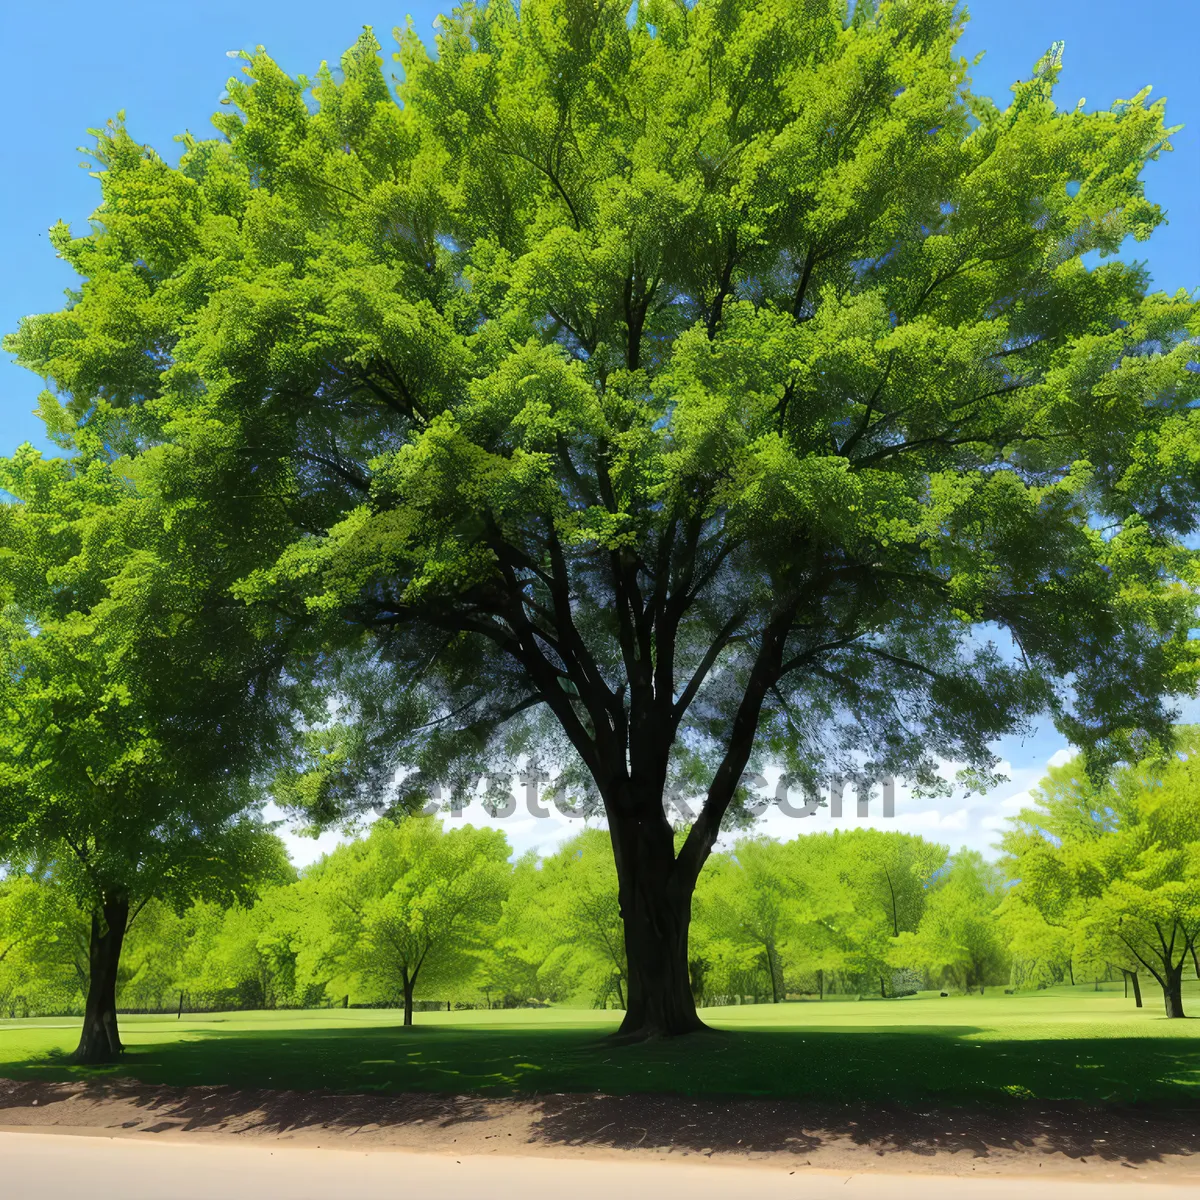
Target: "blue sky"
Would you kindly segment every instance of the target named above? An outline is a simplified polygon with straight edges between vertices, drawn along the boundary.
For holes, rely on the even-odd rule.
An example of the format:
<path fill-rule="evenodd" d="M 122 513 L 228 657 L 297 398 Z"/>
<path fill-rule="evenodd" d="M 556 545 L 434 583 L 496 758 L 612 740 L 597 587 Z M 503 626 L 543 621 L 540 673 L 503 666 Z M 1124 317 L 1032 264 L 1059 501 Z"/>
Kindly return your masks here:
<path fill-rule="evenodd" d="M 45 231 L 60 218 L 81 229 L 98 200 L 98 184 L 78 166 L 87 131 L 124 108 L 132 135 L 174 158 L 173 136 L 186 129 L 203 136 L 233 67 L 225 52 L 262 45 L 291 73 L 312 73 L 324 58 L 334 63 L 367 23 L 374 27 L 387 53 L 395 49 L 390 33 L 410 12 L 418 33 L 428 38 L 441 4 L 319 3 L 304 0 L 111 0 L 100 9 L 81 0 L 56 0 L 52 3 L 0 3 L 0 42 L 6 49 L 10 102 L 8 183 L 0 190 L 0 331 L 10 331 L 23 314 L 57 309 L 74 278 L 49 247 Z M 1084 96 L 1089 110 L 1131 96 L 1147 84 L 1168 98 L 1168 121 L 1187 127 L 1173 139 L 1175 150 L 1146 171 L 1148 195 L 1167 210 L 1170 223 L 1146 244 L 1129 246 L 1129 255 L 1148 261 L 1156 286 L 1169 290 L 1200 287 L 1200 96 L 1194 0 L 1167 0 L 1135 9 L 1122 0 L 976 0 L 961 49 L 969 56 L 987 51 L 973 75 L 976 88 L 1003 101 L 1013 80 L 1027 78 L 1036 59 L 1058 38 L 1066 44 L 1058 101 L 1067 108 Z M 965 841 L 985 849 L 995 813 L 1036 780 L 1062 742 L 1050 728 L 1028 740 L 1008 739 L 999 749 L 1012 766 L 1013 785 L 978 804 L 951 803 L 919 814 L 899 798 L 897 823 L 948 841 Z M 49 449 L 32 414 L 41 382 L 0 355 L 0 454 L 27 440 Z M 545 842 L 547 821 L 530 821 L 528 835 L 518 835 L 515 821 L 507 829 L 522 846 Z"/>

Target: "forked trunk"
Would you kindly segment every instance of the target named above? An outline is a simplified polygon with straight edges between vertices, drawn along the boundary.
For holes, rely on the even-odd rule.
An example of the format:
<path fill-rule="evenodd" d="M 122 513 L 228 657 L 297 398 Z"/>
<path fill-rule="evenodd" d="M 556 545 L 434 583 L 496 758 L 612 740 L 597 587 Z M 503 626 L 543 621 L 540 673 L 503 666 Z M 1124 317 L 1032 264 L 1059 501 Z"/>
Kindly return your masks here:
<path fill-rule="evenodd" d="M 620 818 L 609 821 L 616 860 L 627 963 L 627 1009 L 617 1036 L 634 1040 L 675 1036 L 707 1028 L 697 1015 L 689 971 L 688 936 L 694 880 L 683 879 L 675 869 L 673 835 L 664 818 L 652 823 Z"/>
<path fill-rule="evenodd" d="M 1166 1017 L 1171 1018 L 1181 1018 L 1185 1016 L 1182 999 L 1182 963 L 1176 967 L 1171 967 L 1164 977 L 1163 986 Z"/>
<path fill-rule="evenodd" d="M 93 911 L 89 947 L 89 983 L 80 1041 L 73 1057 L 75 1062 L 82 1064 L 103 1064 L 117 1061 L 123 1049 L 119 1036 L 116 1007 L 116 990 L 121 951 L 129 917 L 128 899 L 107 897 L 99 910 Z"/>

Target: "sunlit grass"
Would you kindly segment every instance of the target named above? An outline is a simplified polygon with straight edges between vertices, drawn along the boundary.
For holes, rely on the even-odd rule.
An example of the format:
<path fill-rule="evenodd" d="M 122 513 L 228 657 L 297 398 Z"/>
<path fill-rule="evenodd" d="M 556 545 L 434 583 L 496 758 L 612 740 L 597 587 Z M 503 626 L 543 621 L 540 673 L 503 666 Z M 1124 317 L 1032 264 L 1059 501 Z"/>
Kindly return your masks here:
<path fill-rule="evenodd" d="M 0 1077 L 60 1079 L 112 1074 L 165 1084 L 369 1091 L 477 1091 L 495 1094 L 592 1091 L 807 1097 L 840 1101 L 965 1103 L 980 1100 L 1046 1099 L 1200 1104 L 1200 1020 L 1168 1021 L 1150 990 L 1140 1011 L 1120 994 L 1081 987 L 1012 996 L 918 996 L 895 1001 L 830 1000 L 706 1009 L 703 1017 L 725 1036 L 689 1038 L 636 1046 L 616 1046 L 606 1037 L 619 1024 L 619 1012 L 564 1008 L 418 1013 L 416 1027 L 405 1030 L 398 1011 L 344 1009 L 121 1018 L 128 1052 L 119 1066 L 90 1072 L 63 1061 L 77 1039 L 78 1022 L 60 1018 L 0 1022 Z M 1200 1014 L 1200 995 L 1193 984 L 1188 998 Z"/>

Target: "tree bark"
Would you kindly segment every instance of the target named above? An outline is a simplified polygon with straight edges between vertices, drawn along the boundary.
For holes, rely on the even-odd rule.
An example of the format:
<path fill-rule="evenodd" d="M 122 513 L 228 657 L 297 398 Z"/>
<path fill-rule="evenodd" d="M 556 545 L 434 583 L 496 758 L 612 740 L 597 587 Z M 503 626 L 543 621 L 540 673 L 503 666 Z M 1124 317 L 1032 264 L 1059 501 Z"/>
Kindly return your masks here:
<path fill-rule="evenodd" d="M 1132 986 L 1135 1002 L 1135 1007 L 1142 1008 L 1143 1004 L 1138 974 L 1135 970 L 1128 972 L 1128 979 Z"/>
<path fill-rule="evenodd" d="M 778 957 L 773 942 L 769 941 L 766 944 L 766 953 L 771 980 L 772 994 L 772 1002 L 776 1004 L 781 1003 L 781 981 L 779 977 L 781 973 L 779 968 Z"/>
<path fill-rule="evenodd" d="M 410 1028 L 413 1024 L 413 994 L 415 981 L 405 970 L 403 978 L 403 1025 Z"/>
<path fill-rule="evenodd" d="M 1166 1017 L 1171 1018 L 1181 1018 L 1185 1016 L 1182 1000 L 1182 962 L 1177 966 L 1169 967 L 1163 981 L 1163 986 Z"/>
<path fill-rule="evenodd" d="M 118 1061 L 123 1048 L 119 1037 L 116 1007 L 116 988 L 121 951 L 129 917 L 129 902 L 126 897 L 105 897 L 100 908 L 92 912 L 89 952 L 89 972 L 88 989 L 80 1040 L 73 1057 L 75 1062 L 82 1064 L 104 1064 Z"/>
<path fill-rule="evenodd" d="M 626 1014 L 616 1036 L 633 1040 L 676 1036 L 708 1028 L 698 1017 L 689 974 L 688 937 L 694 882 L 675 860 L 672 831 L 660 809 L 643 817 L 610 814 L 610 831 L 616 861 L 627 964 Z"/>

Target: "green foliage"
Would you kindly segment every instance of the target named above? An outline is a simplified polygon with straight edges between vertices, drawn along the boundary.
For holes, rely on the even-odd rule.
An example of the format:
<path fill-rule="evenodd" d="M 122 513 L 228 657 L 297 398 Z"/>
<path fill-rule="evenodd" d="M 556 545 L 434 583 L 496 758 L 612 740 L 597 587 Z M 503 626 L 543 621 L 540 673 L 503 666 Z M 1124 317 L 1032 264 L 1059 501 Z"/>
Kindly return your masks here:
<path fill-rule="evenodd" d="M 778 1002 L 788 991 L 819 990 L 812 979 L 819 970 L 826 977 L 824 988 L 890 995 L 894 969 L 924 966 L 924 962 L 896 951 L 896 936 L 917 930 L 937 873 L 946 861 L 946 849 L 911 835 L 863 829 L 798 837 L 785 844 L 759 838 L 739 840 L 730 855 L 717 855 L 697 888 L 692 957 L 704 980 L 704 995 L 766 995 Z"/>
<path fill-rule="evenodd" d="M 1073 940 L 1069 929 L 1061 925 L 1049 923 L 1036 907 L 1024 902 L 1020 889 L 1008 889 L 997 912 L 1002 931 L 1011 953 L 1013 962 L 1012 982 L 1017 988 L 1044 987 L 1064 982 L 1073 974 L 1072 948 Z"/>
<path fill-rule="evenodd" d="M 502 835 L 469 827 L 443 831 L 433 818 L 409 818 L 400 822 L 382 821 L 290 882 L 262 884 L 249 903 L 227 906 L 200 900 L 179 913 L 160 901 L 150 901 L 130 925 L 117 984 L 121 1009 L 172 1011 L 182 998 L 185 1010 L 298 1008 L 342 1003 L 381 1004 L 402 1001 L 406 966 L 413 997 L 510 1007 L 550 1002 L 624 1008 L 629 980 L 609 832 L 588 827 L 542 859 L 532 852 L 509 864 Z M 697 1001 L 708 1006 L 734 996 L 781 1000 L 789 993 L 816 990 L 814 972 L 824 971 L 824 992 L 878 995 L 881 976 L 890 994 L 893 966 L 925 969 L 925 958 L 892 937 L 891 891 L 870 890 L 882 862 L 890 870 L 901 931 L 919 928 L 927 942 L 942 934 L 921 917 L 955 874 L 933 873 L 945 860 L 945 849 L 908 835 L 862 830 L 799 837 L 788 843 L 745 837 L 714 858 L 698 889 L 689 942 L 690 973 Z M 87 928 L 70 896 L 50 879 L 18 874 L 0 882 L 0 1010 L 21 995 L 20 1012 L 77 1011 L 87 984 Z M 947 962 L 956 952 L 952 942 L 944 943 Z"/>
<path fill-rule="evenodd" d="M 538 978 L 560 994 L 587 999 L 602 1006 L 611 998 L 618 1007 L 625 1007 L 628 987 L 628 968 L 622 929 L 617 877 L 608 831 L 587 828 L 538 863 L 535 888 L 527 897 L 524 929 L 540 959 Z"/>
<path fill-rule="evenodd" d="M 248 57 L 208 140 L 185 136 L 178 167 L 137 141 L 119 118 L 95 134 L 101 202 L 88 233 L 55 227 L 52 244 L 84 280 L 63 311 L 29 318 L 4 344 L 52 385 L 40 405 L 55 438 L 89 456 L 128 455 L 141 492 L 161 497 L 182 545 L 225 562 L 277 685 L 307 681 L 336 699 L 336 723 L 314 730 L 280 777 L 277 795 L 321 824 L 377 806 L 397 766 L 408 769 L 386 803 L 405 807 L 473 771 L 528 754 L 589 775 L 615 830 L 624 916 L 644 932 L 663 928 L 668 894 L 690 894 L 749 766 L 768 756 L 810 781 L 818 770 L 899 771 L 928 786 L 939 755 L 985 776 L 995 764 L 989 742 L 1044 710 L 1096 762 L 1136 758 L 1171 731 L 1169 697 L 1196 684 L 1194 531 L 1198 474 L 1197 305 L 1185 296 L 1149 295 L 1141 266 L 1082 259 L 1149 236 L 1163 216 L 1144 196 L 1141 169 L 1170 145 L 1163 106 L 1142 92 L 1102 113 L 1056 109 L 1057 48 L 1002 108 L 970 90 L 969 65 L 954 49 L 964 16 L 953 0 L 903 0 L 847 9 L 842 0 L 753 0 L 624 6 L 581 0 L 494 1 L 444 19 L 434 53 L 403 32 L 398 105 L 369 30 L 332 70 L 293 80 L 261 49 Z M 705 779 L 708 800 L 677 855 L 661 808 L 664 786 L 682 777 Z M 149 777 L 159 760 L 149 740 L 106 736 L 99 767 L 113 780 Z M 103 683 L 88 711 L 122 712 Z"/>
<path fill-rule="evenodd" d="M 334 987 L 352 986 L 361 999 L 403 1002 L 409 1021 L 415 990 L 454 984 L 473 974 L 491 928 L 495 925 L 509 884 L 508 847 L 502 832 L 466 827 L 447 831 L 433 818 L 412 818 L 398 823 L 380 819 L 364 838 L 340 847 L 307 872 L 299 888 L 304 914 L 305 954 L 310 963 L 329 963 L 336 971 Z"/>
<path fill-rule="evenodd" d="M 793 872 L 788 847 L 767 838 L 742 838 L 729 855 L 717 855 L 701 879 L 696 897 L 690 953 L 693 988 L 703 995 L 741 995 L 758 993 L 755 986 L 746 987 L 752 972 L 760 972 L 771 998 L 778 1003 L 785 991 L 782 946 L 800 923 L 800 907 L 815 881 L 799 879 Z"/>
<path fill-rule="evenodd" d="M 1003 896 L 1004 884 L 1002 872 L 976 852 L 963 850 L 953 857 L 930 894 L 916 931 L 899 935 L 891 958 L 898 964 L 924 966 L 933 977 L 964 992 L 1006 982 L 1009 977 L 1009 953 L 995 914 Z"/>
<path fill-rule="evenodd" d="M 56 882 L 88 913 L 116 896 L 133 911 L 156 898 L 182 909 L 195 899 L 250 895 L 258 878 L 288 871 L 279 839 L 255 818 L 247 758 L 221 726 L 225 696 L 251 681 L 239 666 L 236 623 L 211 647 L 208 603 L 219 600 L 220 578 L 200 575 L 200 564 L 180 553 L 158 505 L 140 497 L 120 471 L 102 462 L 47 460 L 27 449 L 0 463 L 0 482 L 17 500 L 0 508 L 0 706 L 0 857 L 52 870 Z"/>
<path fill-rule="evenodd" d="M 916 836 L 865 829 L 832 834 L 830 852 L 835 877 L 827 886 L 841 889 L 839 939 L 844 951 L 843 966 L 873 982 L 877 980 L 886 995 L 892 968 L 922 967 L 926 964 L 894 951 L 894 938 L 917 931 L 925 915 L 936 877 L 946 864 L 947 849 Z"/>
<path fill-rule="evenodd" d="M 87 986 L 87 927 L 69 895 L 44 878 L 17 871 L 0 879 L 0 1015 L 14 1016 L 32 1013 L 75 1011 Z"/>
<path fill-rule="evenodd" d="M 1183 1015 L 1178 993 L 1182 970 L 1200 942 L 1200 790 L 1197 779 L 1200 732 L 1194 727 L 1181 730 L 1178 753 L 1120 769 L 1099 782 L 1086 773 L 1077 759 L 1054 769 L 1033 796 L 1034 804 L 1014 818 L 1003 839 L 1009 873 L 1013 876 L 1012 905 L 1018 911 L 1025 908 L 1070 939 L 1074 954 L 1133 971 L 1147 970 L 1163 988 L 1169 1016 Z"/>

